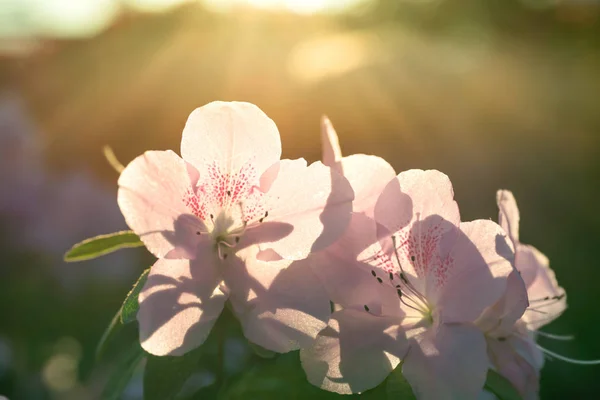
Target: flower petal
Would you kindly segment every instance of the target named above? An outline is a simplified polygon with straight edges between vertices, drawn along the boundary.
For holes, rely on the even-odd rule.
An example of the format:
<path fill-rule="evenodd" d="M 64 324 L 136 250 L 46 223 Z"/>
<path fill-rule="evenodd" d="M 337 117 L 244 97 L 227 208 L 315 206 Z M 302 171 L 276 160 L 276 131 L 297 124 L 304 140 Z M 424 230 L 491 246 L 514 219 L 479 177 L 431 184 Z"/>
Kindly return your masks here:
<path fill-rule="evenodd" d="M 218 168 L 226 173 L 237 173 L 249 160 L 259 177 L 267 168 L 279 160 L 281 153 L 281 145 L 279 133 L 275 124 L 266 114 L 253 104 L 242 102 L 227 102 L 215 101 L 194 110 L 189 116 L 183 131 L 181 146 L 182 157 L 202 171 L 204 167 L 216 162 Z"/>
<path fill-rule="evenodd" d="M 229 260 L 224 268 L 225 283 L 230 292 L 230 299 L 235 313 L 242 325 L 246 337 L 252 342 L 272 351 L 283 353 L 309 346 L 320 331 L 326 326 L 331 312 L 329 299 L 320 282 L 306 260 L 293 262 L 286 260 L 266 262 L 258 260 L 250 251 L 238 252 L 244 259 L 236 257 Z"/>
<path fill-rule="evenodd" d="M 505 190 L 498 190 L 496 198 L 499 211 L 499 223 L 502 227 L 509 235 L 510 239 L 516 244 L 519 240 L 519 218 L 520 220 L 519 212 L 515 198 L 511 191 Z"/>
<path fill-rule="evenodd" d="M 519 320 L 527 308 L 528 304 L 527 290 L 522 278 L 518 271 L 515 268 L 508 277 L 506 291 L 504 295 L 492 306 L 485 310 L 476 322 L 477 326 L 488 335 L 494 337 L 505 337 L 509 335 L 514 328 L 515 323 Z"/>
<path fill-rule="evenodd" d="M 336 172 L 342 173 L 341 167 L 340 163 L 342 159 L 342 154 L 337 134 L 330 121 L 327 116 L 323 116 L 321 120 L 321 133 L 322 155 L 322 160 L 323 164 L 336 170 Z"/>
<path fill-rule="evenodd" d="M 395 178 L 396 174 L 393 168 L 383 159 L 379 157 L 361 154 L 356 154 L 342 158 L 341 163 L 343 174 L 349 181 L 355 194 L 355 198 L 353 204 L 353 211 L 358 212 L 363 212 L 370 217 L 374 218 L 374 208 L 381 193 L 391 180 Z"/>
<path fill-rule="evenodd" d="M 353 213 L 351 221 L 345 233 L 340 239 L 323 251 L 311 254 L 309 259 L 314 270 L 321 280 L 332 301 L 341 305 L 345 308 L 353 308 L 361 310 L 366 306 L 372 314 L 381 315 L 400 316 L 399 300 L 396 289 L 392 288 L 388 283 L 388 273 L 375 260 L 385 261 L 385 255 L 381 253 L 381 249 L 376 234 L 376 222 L 361 213 Z M 379 282 L 373 272 L 386 280 L 384 284 Z"/>
<path fill-rule="evenodd" d="M 519 245 L 517 249 L 516 258 L 516 268 L 521 271 L 527 285 L 527 290 L 530 304 L 523 317 L 529 329 L 536 330 L 545 325 L 551 322 L 562 314 L 565 310 L 567 306 L 566 301 L 566 293 L 564 289 L 558 285 L 554 271 L 550 268 L 548 258 L 534 247 L 527 245 Z"/>
<path fill-rule="evenodd" d="M 191 186 L 188 170 L 191 167 L 172 151 L 149 151 L 133 160 L 125 169 L 120 176 L 119 180 L 118 203 L 128 225 L 139 236 L 151 253 L 160 258 L 165 256 L 176 248 L 181 249 L 179 257 L 194 258 L 195 248 L 200 239 L 194 232 L 204 230 L 204 225 L 197 218 L 192 215 L 184 202 L 184 196 Z"/>
<path fill-rule="evenodd" d="M 534 342 L 526 343 L 524 338 L 514 336 L 507 340 L 503 341 L 493 340 L 488 340 L 488 352 L 493 364 L 500 374 L 509 380 L 515 388 L 524 399 L 537 399 L 539 388 L 539 371 L 516 351 L 515 346 L 517 341 L 522 341 L 524 345 L 536 347 Z"/>
<path fill-rule="evenodd" d="M 498 224 L 488 220 L 477 220 L 460 224 L 460 234 L 452 239 L 454 245 L 450 254 L 451 260 L 451 265 L 445 272 L 445 283 L 440 286 L 437 305 L 444 322 L 472 322 L 481 315 L 484 309 L 494 304 L 505 293 L 507 285 L 507 278 L 513 270 L 512 260 L 514 256 L 511 244 L 506 239 L 506 234 Z"/>
<path fill-rule="evenodd" d="M 462 399 L 476 399 L 483 388 L 486 378 L 489 363 L 486 351 L 486 343 L 483 333 L 473 326 L 460 324 L 454 325 L 441 324 L 437 329 L 429 329 L 423 334 L 416 336 L 402 367 L 403 375 L 411 385 L 416 398 L 427 400 Z"/>
<path fill-rule="evenodd" d="M 408 342 L 398 324 L 399 320 L 395 318 L 378 317 L 367 312 L 347 309 L 336 312 L 332 315 L 329 326 L 320 333 L 312 347 L 301 350 L 300 354 L 302 365 L 307 375 L 308 380 L 314 385 L 326 390 L 343 394 L 358 393 L 374 387 L 381 383 L 398 364 L 408 349 Z"/>
<path fill-rule="evenodd" d="M 207 256 L 203 259 L 190 260 L 169 260 L 159 259 L 151 269 L 146 283 L 139 296 L 140 307 L 137 316 L 140 329 L 140 341 L 144 349 L 150 353 L 158 356 L 171 355 L 181 355 L 201 345 L 205 340 L 222 310 L 227 297 L 219 289 L 219 279 L 214 265 Z"/>
<path fill-rule="evenodd" d="M 436 215 L 457 226 L 460 221 L 460 216 L 457 203 L 454 201 L 452 184 L 446 175 L 436 170 L 409 170 L 399 174 L 396 180 L 390 181 L 381 194 L 375 207 L 375 220 L 392 232 L 396 232 L 414 222 L 425 219 L 430 216 Z"/>
<path fill-rule="evenodd" d="M 344 231 L 349 221 L 354 196 L 351 186 L 345 178 L 319 162 L 314 163 L 307 167 L 304 159 L 297 160 L 281 160 L 278 176 L 267 193 L 265 207 L 268 211 L 268 216 L 263 223 L 258 223 L 249 228 L 245 236 L 251 242 L 260 244 L 261 250 L 271 248 L 284 258 L 296 260 L 305 258 L 312 251 L 321 250 L 337 240 Z M 274 222 L 283 227 L 288 226 L 292 231 L 284 235 L 269 235 Z"/>

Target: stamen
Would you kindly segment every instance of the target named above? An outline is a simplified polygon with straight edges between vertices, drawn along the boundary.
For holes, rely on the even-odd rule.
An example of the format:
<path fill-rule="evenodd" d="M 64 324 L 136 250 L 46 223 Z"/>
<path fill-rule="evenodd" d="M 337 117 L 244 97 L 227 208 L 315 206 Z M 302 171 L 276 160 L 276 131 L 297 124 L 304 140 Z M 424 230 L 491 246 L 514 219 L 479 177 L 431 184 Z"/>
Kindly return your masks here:
<path fill-rule="evenodd" d="M 259 219 L 259 223 L 262 223 L 265 218 L 268 217 L 268 211 L 266 211 L 264 215 L 264 216 Z"/>
<path fill-rule="evenodd" d="M 394 277 L 392 272 L 389 272 L 389 279 L 392 280 L 393 280 Z"/>
<path fill-rule="evenodd" d="M 567 341 L 574 340 L 574 335 L 561 335 L 551 334 L 546 332 L 540 331 L 532 331 L 535 333 L 540 335 L 541 336 L 556 340 L 565 341 Z"/>
<path fill-rule="evenodd" d="M 551 301 L 549 300 L 557 301 L 563 299 L 565 296 L 564 292 L 563 294 L 552 296 L 553 297 L 548 296 L 541 298 L 529 300 L 530 303 L 536 302 Z"/>
<path fill-rule="evenodd" d="M 367 305 L 364 305 L 365 312 L 366 310 L 368 313 L 370 309 L 369 308 Z"/>
<path fill-rule="evenodd" d="M 402 297 L 402 293 L 401 289 L 397 289 L 397 293 L 400 298 Z"/>
<path fill-rule="evenodd" d="M 392 235 L 392 240 L 394 248 L 394 254 L 398 264 L 401 271 L 399 275 L 401 280 L 408 289 L 413 294 L 420 300 L 422 304 L 418 306 L 423 306 L 428 309 L 428 303 L 426 298 L 416 290 L 406 277 L 401 263 L 399 257 L 398 252 L 398 248 L 396 240 L 396 236 Z"/>
<path fill-rule="evenodd" d="M 210 219 L 214 221 L 214 215 L 212 214 L 208 215 L 210 216 Z"/>
<path fill-rule="evenodd" d="M 383 283 L 383 280 L 379 277 L 376 278 L 379 283 Z"/>
<path fill-rule="evenodd" d="M 376 277 L 376 272 L 373 270 L 371 270 L 372 275 L 375 277 Z"/>
<path fill-rule="evenodd" d="M 421 313 L 421 310 L 415 307 L 410 305 L 403 300 L 405 299 L 401 297 L 400 299 L 403 304 L 408 307 L 420 313 Z"/>
<path fill-rule="evenodd" d="M 217 243 L 220 244 L 221 244 L 229 248 L 233 248 L 236 246 L 232 244 L 231 244 L 224 240 L 222 240 Z"/>
<path fill-rule="evenodd" d="M 580 360 L 567 357 L 551 351 L 546 349 L 539 345 L 536 346 L 541 350 L 541 351 L 550 356 L 569 363 L 581 365 L 600 365 L 600 359 L 594 360 Z"/>
<path fill-rule="evenodd" d="M 406 283 L 404 284 L 408 285 L 408 280 L 405 276 L 403 272 L 400 275 L 400 277 L 403 283 Z"/>

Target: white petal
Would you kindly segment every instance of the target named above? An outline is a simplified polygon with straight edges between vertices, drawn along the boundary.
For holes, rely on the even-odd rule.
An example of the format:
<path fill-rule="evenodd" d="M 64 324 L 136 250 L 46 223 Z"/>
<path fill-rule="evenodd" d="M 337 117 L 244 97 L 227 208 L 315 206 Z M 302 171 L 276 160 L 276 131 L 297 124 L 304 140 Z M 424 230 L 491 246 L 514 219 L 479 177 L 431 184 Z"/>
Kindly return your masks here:
<path fill-rule="evenodd" d="M 411 385 L 417 398 L 427 400 L 461 400 L 476 399 L 482 390 L 485 382 L 489 363 L 486 350 L 486 343 L 482 332 L 472 326 L 459 324 L 455 325 L 448 325 L 442 324 L 436 330 L 434 326 L 424 334 L 417 337 L 405 359 L 402 370 L 404 376 Z"/>
<path fill-rule="evenodd" d="M 237 173 L 249 161 L 256 170 L 256 176 L 260 176 L 266 169 L 279 160 L 281 153 L 281 144 L 278 130 L 274 122 L 255 105 L 243 102 L 227 102 L 215 101 L 194 110 L 189 116 L 183 131 L 181 146 L 181 153 L 183 158 L 194 165 L 201 171 L 208 165 L 216 162 L 221 171 Z"/>
<path fill-rule="evenodd" d="M 399 320 L 394 318 L 377 317 L 364 311 L 350 310 L 342 310 L 333 314 L 329 326 L 320 333 L 312 347 L 306 349 L 302 349 L 300 353 L 302 365 L 307 375 L 308 380 L 314 385 L 326 390 L 343 394 L 358 393 L 374 387 L 381 383 L 398 364 L 408 349 L 408 342 L 398 324 Z"/>
<path fill-rule="evenodd" d="M 519 240 L 519 221 L 520 219 L 519 212 L 516 201 L 512 192 L 507 190 L 499 190 L 496 197 L 499 210 L 499 223 L 508 234 L 512 241 L 516 244 Z"/>
<path fill-rule="evenodd" d="M 140 307 L 137 316 L 140 328 L 140 341 L 144 349 L 150 353 L 158 356 L 171 355 L 181 355 L 199 346 L 204 342 L 222 310 L 227 297 L 218 289 L 219 279 L 214 266 L 207 256 L 193 260 L 158 260 L 152 267 L 146 283 L 139 296 Z"/>
<path fill-rule="evenodd" d="M 225 283 L 230 290 L 230 298 L 235 312 L 242 325 L 245 335 L 250 341 L 275 352 L 283 353 L 308 346 L 326 325 L 330 315 L 330 302 L 326 292 L 306 260 L 293 262 L 285 260 L 267 262 L 258 260 L 251 251 L 237 252 L 243 259 L 236 258 L 226 264 L 224 268 Z"/>

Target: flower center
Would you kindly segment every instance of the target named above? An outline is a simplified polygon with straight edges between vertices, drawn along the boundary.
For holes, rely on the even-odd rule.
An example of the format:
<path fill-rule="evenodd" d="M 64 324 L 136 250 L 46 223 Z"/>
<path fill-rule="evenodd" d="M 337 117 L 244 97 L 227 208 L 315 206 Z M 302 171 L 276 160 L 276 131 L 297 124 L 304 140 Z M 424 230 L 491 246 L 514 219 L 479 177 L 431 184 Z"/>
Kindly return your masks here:
<path fill-rule="evenodd" d="M 235 171 L 225 172 L 215 163 L 209 164 L 201 179 L 188 190 L 184 197 L 183 201 L 191 212 L 202 221 L 207 228 L 206 232 L 195 232 L 199 235 L 208 234 L 220 259 L 224 260 L 240 241 L 246 230 L 247 226 L 257 222 L 261 223 L 268 215 L 265 202 L 264 194 L 258 186 L 258 176 L 251 160 Z"/>
<path fill-rule="evenodd" d="M 222 260 L 226 259 L 230 250 L 235 248 L 238 243 L 245 232 L 246 228 L 247 222 L 242 219 L 236 219 L 224 209 L 215 218 L 212 214 L 210 215 L 213 226 L 210 232 L 210 236 L 214 243 L 219 258 Z M 243 221 L 240 223 L 237 221 Z"/>

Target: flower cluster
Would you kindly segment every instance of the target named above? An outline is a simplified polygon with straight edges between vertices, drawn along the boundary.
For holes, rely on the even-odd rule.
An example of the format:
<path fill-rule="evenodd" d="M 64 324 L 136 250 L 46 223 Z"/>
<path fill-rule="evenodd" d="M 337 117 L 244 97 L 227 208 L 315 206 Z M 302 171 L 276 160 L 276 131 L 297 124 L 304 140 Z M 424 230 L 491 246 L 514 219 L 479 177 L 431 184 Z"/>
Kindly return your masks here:
<path fill-rule="evenodd" d="M 132 161 L 120 175 L 118 202 L 128 224 L 157 259 L 139 296 L 138 320 L 142 348 L 154 355 L 181 355 L 203 344 L 226 303 L 239 320 L 247 340 L 279 353 L 300 349 L 301 362 L 309 382 L 323 389 L 344 394 L 363 392 L 380 384 L 398 366 L 419 399 L 474 399 L 482 396 L 487 371 L 492 368 L 509 380 L 524 398 L 536 398 L 543 353 L 534 341 L 540 327 L 558 317 L 566 307 L 565 291 L 558 286 L 546 257 L 533 247 L 518 242 L 519 212 L 511 192 L 498 191 L 499 223 L 488 220 L 462 222 L 449 177 L 438 171 L 408 170 L 397 175 L 392 167 L 380 157 L 360 154 L 342 157 L 337 136 L 327 118 L 322 119 L 323 161 L 307 165 L 306 161 L 281 159 L 280 135 L 273 121 L 254 105 L 238 102 L 213 102 L 192 112 L 183 131 L 180 157 L 172 151 L 149 151 Z"/>

